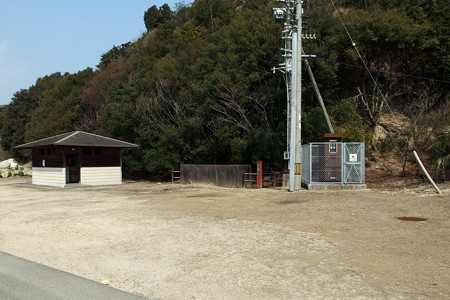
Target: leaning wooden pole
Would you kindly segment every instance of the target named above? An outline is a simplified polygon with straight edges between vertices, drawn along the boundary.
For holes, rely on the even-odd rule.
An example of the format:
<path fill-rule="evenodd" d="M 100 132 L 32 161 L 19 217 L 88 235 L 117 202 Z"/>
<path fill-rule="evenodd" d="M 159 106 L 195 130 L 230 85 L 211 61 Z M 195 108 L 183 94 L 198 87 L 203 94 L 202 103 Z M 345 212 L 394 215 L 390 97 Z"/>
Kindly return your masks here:
<path fill-rule="evenodd" d="M 416 151 L 414 150 L 413 149 L 413 153 L 416 160 L 424 173 L 429 181 L 432 185 L 438 194 L 442 194 L 442 193 L 429 174 L 425 168 Z"/>
<path fill-rule="evenodd" d="M 317 98 L 321 107 L 328 126 L 330 133 L 334 133 L 334 130 L 331 122 L 326 108 L 324 104 L 324 102 L 319 89 L 312 71 L 309 63 L 307 59 L 303 59 L 308 73 L 313 85 L 316 95 Z M 302 50 L 302 54 L 304 54 L 303 48 Z"/>

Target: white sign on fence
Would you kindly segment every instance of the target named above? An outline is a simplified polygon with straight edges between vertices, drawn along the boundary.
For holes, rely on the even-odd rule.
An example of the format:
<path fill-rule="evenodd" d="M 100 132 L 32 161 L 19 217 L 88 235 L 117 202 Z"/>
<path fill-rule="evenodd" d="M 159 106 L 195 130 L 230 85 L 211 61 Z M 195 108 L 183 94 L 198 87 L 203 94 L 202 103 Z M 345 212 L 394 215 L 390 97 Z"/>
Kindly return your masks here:
<path fill-rule="evenodd" d="M 356 162 L 358 161 L 357 154 L 349 154 L 349 161 L 352 162 Z"/>

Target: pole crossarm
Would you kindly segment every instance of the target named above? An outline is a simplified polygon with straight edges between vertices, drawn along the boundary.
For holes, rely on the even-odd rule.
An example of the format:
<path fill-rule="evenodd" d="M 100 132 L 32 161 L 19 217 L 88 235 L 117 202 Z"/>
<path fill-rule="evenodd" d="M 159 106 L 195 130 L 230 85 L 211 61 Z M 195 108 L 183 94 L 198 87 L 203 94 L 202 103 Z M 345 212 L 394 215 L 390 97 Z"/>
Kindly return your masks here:
<path fill-rule="evenodd" d="M 285 62 L 272 69 L 273 72 L 278 71 L 282 72 L 285 80 L 287 93 L 287 150 L 284 154 L 285 159 L 289 159 L 289 191 L 298 191 L 301 187 L 301 168 L 302 164 L 301 129 L 301 107 L 302 63 L 302 59 L 312 58 L 316 55 L 304 55 L 302 52 L 302 39 L 315 39 L 315 35 L 314 31 L 310 30 L 303 32 L 302 24 L 303 12 L 303 6 L 306 1 L 300 0 L 274 0 L 283 4 L 283 8 L 274 8 L 273 11 L 274 16 L 277 21 L 284 21 L 284 28 L 282 32 L 282 38 L 285 44 L 281 51 Z"/>

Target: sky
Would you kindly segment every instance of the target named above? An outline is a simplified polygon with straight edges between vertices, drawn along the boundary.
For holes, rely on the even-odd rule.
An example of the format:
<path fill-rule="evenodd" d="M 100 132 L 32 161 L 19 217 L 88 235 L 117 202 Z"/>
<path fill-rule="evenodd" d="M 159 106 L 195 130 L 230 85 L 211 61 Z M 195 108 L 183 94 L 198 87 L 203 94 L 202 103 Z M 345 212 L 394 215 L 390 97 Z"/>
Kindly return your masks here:
<path fill-rule="evenodd" d="M 81 0 L 75 1 L 53 0 L 0 0 L 0 105 L 8 104 L 15 93 L 21 89 L 27 89 L 35 83 L 38 78 L 57 72 L 63 72 L 75 73 L 88 67 L 96 68 L 102 54 L 108 51 L 114 46 L 138 39 L 146 30 L 143 20 L 143 16 L 146 10 L 153 5 L 159 7 L 165 3 L 174 8 L 176 3 L 183 2 L 179 0 Z"/>

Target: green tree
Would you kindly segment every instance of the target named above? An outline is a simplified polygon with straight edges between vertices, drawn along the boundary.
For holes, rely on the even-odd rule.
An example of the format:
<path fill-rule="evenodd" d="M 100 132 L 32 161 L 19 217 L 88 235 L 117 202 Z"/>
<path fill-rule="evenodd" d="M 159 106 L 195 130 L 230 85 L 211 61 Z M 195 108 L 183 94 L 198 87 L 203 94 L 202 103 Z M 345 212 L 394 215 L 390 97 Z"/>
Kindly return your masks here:
<path fill-rule="evenodd" d="M 158 9 L 156 5 L 151 6 L 144 14 L 144 21 L 147 31 L 149 31 L 157 27 L 161 24 L 171 19 L 172 15 L 172 12 L 169 5 L 168 4 L 164 4 L 160 7 Z"/>
<path fill-rule="evenodd" d="M 172 15 L 172 13 L 171 9 L 169 5 L 165 3 L 160 8 L 159 6 L 160 23 L 163 23 L 171 19 Z"/>
<path fill-rule="evenodd" d="M 97 68 L 102 69 L 103 69 L 107 66 L 113 61 L 125 56 L 126 55 L 126 51 L 130 45 L 132 43 L 128 42 L 123 44 L 119 46 L 114 46 L 107 52 L 101 55 L 100 62 L 97 66 Z"/>
<path fill-rule="evenodd" d="M 191 17 L 196 25 L 206 26 L 208 29 L 212 29 L 214 21 L 225 17 L 227 13 L 231 12 L 232 2 L 227 0 L 197 0 L 192 4 L 191 13 Z"/>
<path fill-rule="evenodd" d="M 27 142 L 26 137 L 26 132 L 25 128 L 30 121 L 31 115 L 39 106 L 44 96 L 61 80 L 62 76 L 59 72 L 54 74 L 37 79 L 36 83 L 28 89 L 23 89 L 15 93 L 10 104 L 7 105 L 4 109 L 4 118 L 0 127 L 1 147 L 7 151 L 14 155 L 14 157 L 20 160 L 24 159 L 28 154 L 24 152 L 15 150 L 14 147 Z M 40 125 L 45 127 L 45 124 Z"/>
<path fill-rule="evenodd" d="M 152 5 L 144 14 L 144 21 L 147 31 L 149 31 L 155 28 L 156 28 L 159 23 L 160 15 L 160 13 L 156 5 Z"/>
<path fill-rule="evenodd" d="M 93 71 L 90 67 L 75 74 L 71 74 L 67 73 L 62 76 L 55 85 L 44 94 L 40 99 L 39 106 L 30 113 L 28 122 L 25 127 L 25 139 L 27 142 L 71 131 L 75 129 L 75 122 L 79 115 L 80 111 L 80 107 L 83 97 L 83 91 L 86 84 L 93 76 Z"/>
<path fill-rule="evenodd" d="M 272 74 L 271 69 L 281 62 L 281 33 L 283 26 L 272 19 L 273 2 L 269 0 L 238 1 L 230 0 L 196 0 L 191 7 L 179 4 L 173 14 L 167 4 L 150 7 L 143 15 L 148 32 L 135 42 L 115 46 L 101 56 L 97 72 L 86 70 L 76 74 L 56 74 L 38 80 L 34 86 L 18 92 L 12 102 L 4 108 L 0 126 L 1 143 L 7 150 L 28 140 L 75 128 L 123 139 L 140 145 L 139 150 L 124 151 L 125 173 L 141 175 L 162 173 L 178 167 L 181 162 L 200 163 L 250 163 L 258 159 L 281 163 L 282 152 L 286 147 L 286 92 L 282 74 Z M 419 97 L 427 90 L 443 103 L 448 96 L 448 85 L 417 77 L 426 77 L 444 80 L 449 77 L 448 45 L 449 27 L 448 23 L 449 7 L 445 1 L 397 0 L 353 0 L 334 2 L 320 0 L 310 4 L 310 22 L 318 37 L 317 41 L 304 41 L 305 52 L 318 56 L 310 62 L 335 126 L 350 141 L 367 141 L 368 126 L 377 124 L 377 115 L 365 115 L 366 106 L 355 106 L 353 100 L 361 88 L 365 102 L 382 100 L 362 64 L 337 16 L 339 12 L 384 95 L 388 95 L 391 107 L 407 113 L 406 105 L 412 108 L 425 101 Z M 302 85 L 304 141 L 314 141 L 326 128 L 310 82 L 306 77 Z M 422 113 L 414 113 L 410 116 L 422 116 L 413 131 L 415 145 L 429 145 L 434 137 L 435 125 L 442 123 L 435 112 L 442 106 L 432 105 Z M 426 134 L 417 135 L 419 129 Z"/>
<path fill-rule="evenodd" d="M 343 99 L 335 105 L 330 107 L 329 111 L 332 118 L 333 123 L 337 126 L 337 131 L 342 132 L 344 136 L 345 141 L 350 142 L 364 142 L 368 141 L 368 137 L 369 127 L 367 123 L 362 120 L 355 108 L 355 106 L 352 98 L 346 98 L 348 99 Z"/>

